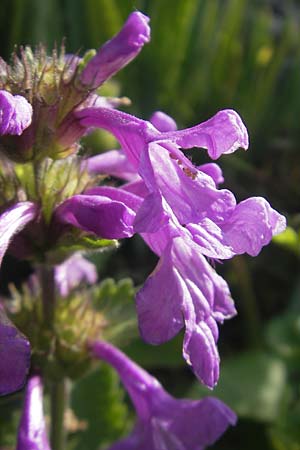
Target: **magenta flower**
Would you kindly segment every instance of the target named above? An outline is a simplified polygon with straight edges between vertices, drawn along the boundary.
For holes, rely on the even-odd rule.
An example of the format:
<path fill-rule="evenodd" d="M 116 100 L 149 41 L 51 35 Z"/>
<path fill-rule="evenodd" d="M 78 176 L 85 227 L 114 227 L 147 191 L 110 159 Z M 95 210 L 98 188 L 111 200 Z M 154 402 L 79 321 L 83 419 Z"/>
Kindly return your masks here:
<path fill-rule="evenodd" d="M 90 175 L 87 185 L 69 195 L 64 195 L 65 184 L 52 190 L 59 194 L 50 209 L 50 217 L 44 218 L 45 205 L 43 189 L 32 195 L 26 186 L 22 193 L 27 201 L 17 202 L 1 214 L 0 262 L 15 234 L 24 245 L 15 245 L 13 250 L 21 254 L 27 244 L 28 255 L 33 240 L 44 243 L 51 237 L 50 251 L 69 234 L 88 234 L 107 239 L 129 238 L 138 232 L 160 259 L 155 272 L 151 274 L 137 296 L 137 309 L 141 334 L 149 343 L 158 344 L 171 338 L 185 327 L 183 354 L 199 378 L 211 388 L 217 382 L 219 371 L 219 357 L 216 345 L 218 334 L 217 323 L 233 316 L 235 311 L 227 284 L 216 273 L 206 259 L 222 260 L 244 253 L 256 256 L 263 246 L 269 243 L 273 235 L 285 229 L 285 219 L 262 198 L 257 197 L 246 199 L 238 204 L 232 192 L 218 187 L 223 181 L 222 171 L 216 163 L 209 163 L 196 168 L 181 150 L 196 147 L 205 147 L 213 160 L 240 148 L 248 149 L 248 136 L 246 128 L 238 114 L 232 110 L 223 110 L 205 122 L 184 130 L 177 130 L 175 121 L 160 111 L 155 113 L 149 122 L 114 109 L 115 103 L 103 100 L 96 92 L 96 88 L 135 57 L 150 37 L 148 18 L 139 12 L 131 14 L 121 31 L 101 48 L 82 70 L 77 57 L 66 57 L 63 69 L 54 65 L 61 75 L 61 95 L 54 105 L 44 99 L 49 89 L 42 92 L 43 108 L 36 98 L 33 111 L 27 101 L 4 91 L 0 97 L 1 120 L 0 133 L 16 133 L 22 136 L 3 136 L 4 140 L 13 139 L 13 148 L 18 150 L 18 139 L 27 145 L 26 161 L 31 158 L 65 157 L 79 149 L 79 138 L 95 127 L 106 129 L 119 140 L 121 148 L 79 163 L 77 186 L 83 170 L 87 169 Z M 91 188 L 96 173 L 111 175 L 130 182 L 120 187 L 99 186 Z M 60 285 L 62 296 L 80 280 L 90 280 L 91 274 L 81 267 L 74 271 L 74 279 Z M 59 279 L 59 268 L 55 273 Z M 6 152 L 9 159 L 9 145 Z"/>
<path fill-rule="evenodd" d="M 86 167 L 89 172 L 93 174 L 108 174 L 115 177 L 130 181 L 134 181 L 135 179 L 139 178 L 135 168 L 130 163 L 122 150 L 112 150 L 105 153 L 100 154 L 89 158 L 85 161 L 83 166 Z"/>
<path fill-rule="evenodd" d="M 22 388 L 25 382 L 27 374 L 29 370 L 30 362 L 30 353 L 31 353 L 29 341 L 25 338 L 7 318 L 0 304 L 0 358 L 1 362 L 0 369 L 0 395 L 6 395 Z"/>
<path fill-rule="evenodd" d="M 32 107 L 30 103 L 22 96 L 18 95 L 13 95 L 7 91 L 3 90 L 0 90 L 0 135 L 21 135 L 24 130 L 31 124 L 32 118 Z"/>
<path fill-rule="evenodd" d="M 98 50 L 96 56 L 92 58 L 82 72 L 80 79 L 82 83 L 93 89 L 99 86 L 105 81 L 125 66 L 138 55 L 145 43 L 150 42 L 150 29 L 148 24 L 149 18 L 139 12 L 132 12 L 120 32 Z"/>
<path fill-rule="evenodd" d="M 83 108 L 73 113 L 77 119 L 79 131 L 80 127 L 85 128 L 98 127 L 106 129 L 116 136 L 128 158 L 136 168 L 139 166 L 141 156 L 146 147 L 152 143 L 158 143 L 162 145 L 173 145 L 172 151 L 175 157 L 177 153 L 175 146 L 187 149 L 197 146 L 207 148 L 209 154 L 211 158 L 216 159 L 223 154 L 232 153 L 240 147 L 248 149 L 248 136 L 247 131 L 239 115 L 234 110 L 226 110 L 218 112 L 216 115 L 207 121 L 188 129 L 175 131 L 160 131 L 150 122 L 142 120 L 130 115 L 116 110 L 105 108 L 89 107 L 91 108 Z"/>
<path fill-rule="evenodd" d="M 216 345 L 218 334 L 217 321 L 221 322 L 235 315 L 236 311 L 227 284 L 215 271 L 201 254 L 191 239 L 179 237 L 170 240 L 163 253 L 156 269 L 148 278 L 144 285 L 137 294 L 137 310 L 141 335 L 146 341 L 156 345 L 160 344 L 172 338 L 185 326 L 186 330 L 184 339 L 183 352 L 185 358 L 202 382 L 212 388 L 217 382 L 219 375 L 219 357 Z"/>
<path fill-rule="evenodd" d="M 272 208 L 265 199 L 259 197 L 249 198 L 238 204 L 230 191 L 217 187 L 223 180 L 222 172 L 218 165 L 211 163 L 196 167 L 181 151 L 179 147 L 189 148 L 195 145 L 205 146 L 212 157 L 217 157 L 223 153 L 230 153 L 240 146 L 247 148 L 248 142 L 247 132 L 238 114 L 230 110 L 220 112 L 213 118 L 191 129 L 176 131 L 174 123 L 161 114 L 155 115 L 156 128 L 150 123 L 117 111 L 94 111 L 90 110 L 78 112 L 82 124 L 95 126 L 98 122 L 118 138 L 123 148 L 118 153 L 118 171 L 115 170 L 116 154 L 101 155 L 101 161 L 98 166 L 91 164 L 92 170 L 105 170 L 126 180 L 135 180 L 123 186 L 124 190 L 138 196 L 143 200 L 137 212 L 133 227 L 160 258 L 158 265 L 137 295 L 137 309 L 141 334 L 148 343 L 159 344 L 173 338 L 184 326 L 186 329 L 183 348 L 184 356 L 202 382 L 211 388 L 216 384 L 219 374 L 219 357 L 216 345 L 218 337 L 217 323 L 229 318 L 236 314 L 228 286 L 208 263 L 204 256 L 217 260 L 230 258 L 238 254 L 247 253 L 253 256 L 257 255 L 263 246 L 269 243 L 273 235 L 281 232 L 285 227 L 285 218 Z M 126 174 L 135 168 L 136 176 Z"/>
<path fill-rule="evenodd" d="M 43 389 L 41 377 L 36 375 L 29 378 L 26 390 L 23 410 L 19 427 L 16 450 L 50 450 L 49 442 L 48 441 L 44 416 L 43 409 Z"/>
<path fill-rule="evenodd" d="M 149 19 L 141 13 L 134 12 L 129 17 L 119 34 L 104 45 L 82 71 L 77 70 L 82 61 L 77 57 L 67 56 L 62 68 L 57 61 L 47 59 L 47 72 L 52 68 L 61 82 L 59 89 L 55 86 L 53 91 L 48 83 L 45 89 L 43 74 L 35 87 L 42 90 L 34 98 L 33 107 L 25 97 L 9 92 L 10 80 L 7 70 L 2 80 L 6 90 L 0 90 L 0 125 L 1 149 L 7 158 L 9 173 L 14 171 L 14 161 L 26 162 L 36 158 L 40 162 L 49 156 L 64 157 L 78 149 L 78 142 L 71 137 L 70 148 L 65 148 L 62 143 L 69 138 L 67 131 L 70 115 L 78 104 L 114 107 L 118 103 L 106 101 L 97 95 L 94 90 L 107 79 L 133 59 L 150 39 Z M 6 206 L 5 201 L 1 204 L 0 227 L 0 265 L 8 246 L 16 256 L 32 256 L 33 248 L 37 244 L 51 240 L 54 246 L 63 235 L 72 227 L 103 238 L 112 239 L 132 236 L 135 212 L 132 208 L 132 203 L 136 204 L 136 196 L 129 193 L 112 188 L 108 191 L 93 192 L 90 196 L 84 192 L 71 196 L 64 201 L 57 201 L 54 205 L 52 216 L 46 225 L 43 215 L 42 200 L 38 191 L 31 195 L 26 186 L 18 191 L 14 197 L 9 197 Z M 22 387 L 28 371 L 30 351 L 29 342 L 19 334 L 15 328 L 5 322 L 0 327 L 2 349 L 7 348 L 9 352 L 0 351 L 3 363 L 0 367 L 0 394 L 6 394 Z M 82 261 L 79 268 L 78 259 L 73 267 L 72 279 L 63 277 L 64 267 L 56 268 L 56 275 L 61 295 L 65 295 L 71 288 L 81 280 L 94 281 L 96 273 Z M 34 61 L 39 55 L 32 55 L 30 62 L 24 52 L 18 61 L 29 70 L 36 71 L 34 64 L 46 64 L 41 60 Z M 25 93 L 23 75 L 19 80 L 20 72 L 12 64 L 10 71 Z M 56 96 L 60 88 L 59 97 L 55 102 L 52 97 L 54 91 Z M 26 201 L 19 201 L 20 197 Z M 31 92 L 33 96 L 37 93 Z"/>
<path fill-rule="evenodd" d="M 108 343 L 101 341 L 97 341 L 91 345 L 92 354 L 113 366 L 118 373 L 134 405 L 137 415 L 137 420 L 133 430 L 129 436 L 111 446 L 110 450 L 193 450 L 201 450 L 214 443 L 225 431 L 229 426 L 236 424 L 236 416 L 229 408 L 216 398 L 210 397 L 198 401 L 174 398 L 165 391 L 157 380 L 132 361 L 122 352 Z"/>
<path fill-rule="evenodd" d="M 30 202 L 21 202 L 17 203 L 13 206 L 0 215 L 0 266 L 4 255 L 14 235 L 19 232 L 30 222 L 37 216 L 38 211 L 38 207 L 34 203 Z"/>
<path fill-rule="evenodd" d="M 55 283 L 60 295 L 64 297 L 68 296 L 70 292 L 84 282 L 91 284 L 96 283 L 97 279 L 97 273 L 96 266 L 83 257 L 80 253 L 76 253 L 59 265 L 55 266 Z"/>
<path fill-rule="evenodd" d="M 141 204 L 141 199 L 133 194 L 117 188 L 101 187 L 97 187 L 89 190 L 84 194 L 74 196 L 62 203 L 57 209 L 55 213 L 55 220 L 64 223 L 69 224 L 88 232 L 91 232 L 103 238 L 112 239 L 119 239 L 127 237 L 131 237 L 134 233 L 133 224 L 136 214 L 135 210 Z"/>
<path fill-rule="evenodd" d="M 7 318 L 0 304 L 0 356 L 1 360 L 0 371 L 0 395 L 5 395 L 15 391 L 23 387 L 30 365 L 30 346 L 29 342 L 14 326 Z M 13 235 L 25 227 L 27 223 L 31 221 L 36 216 L 36 209 L 33 203 L 27 202 L 23 202 L 15 205 L 5 212 L 0 217 L 0 263 Z"/>

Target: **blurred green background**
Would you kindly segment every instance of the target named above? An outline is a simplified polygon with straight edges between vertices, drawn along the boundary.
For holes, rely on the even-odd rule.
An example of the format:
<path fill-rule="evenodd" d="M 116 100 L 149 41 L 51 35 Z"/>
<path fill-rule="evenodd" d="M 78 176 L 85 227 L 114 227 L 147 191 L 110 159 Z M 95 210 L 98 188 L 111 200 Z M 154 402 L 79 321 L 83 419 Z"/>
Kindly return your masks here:
<path fill-rule="evenodd" d="M 67 51 L 84 53 L 87 48 L 97 48 L 119 30 L 128 14 L 137 8 L 151 17 L 152 39 L 135 61 L 118 74 L 106 90 L 131 98 L 132 104 L 127 110 L 147 119 L 154 110 L 160 109 L 173 116 L 180 127 L 191 126 L 208 118 L 221 108 L 233 108 L 239 112 L 248 128 L 250 137 L 250 151 L 222 157 L 219 162 L 224 171 L 226 188 L 233 190 L 239 200 L 255 195 L 265 196 L 273 206 L 288 217 L 289 230 L 254 258 L 239 256 L 217 268 L 229 283 L 240 315 L 221 327 L 219 346 L 222 360 L 220 382 L 213 394 L 227 402 L 239 415 L 239 425 L 227 433 L 213 448 L 226 450 L 251 449 L 300 450 L 300 142 L 300 2 L 295 0 L 8 0 L 2 0 L 0 12 L 0 44 L 2 57 L 7 60 L 15 45 L 45 43 L 49 50 L 66 38 Z M 132 415 L 126 405 L 116 377 L 108 368 L 103 367 L 75 386 L 72 396 L 72 407 L 75 415 L 89 424 L 87 431 L 75 426 L 71 440 L 72 448 L 94 450 L 116 438 L 130 426 Z M 155 374 L 172 394 L 197 398 L 211 393 L 201 387 L 181 358 L 181 335 L 173 341 L 161 347 L 150 347 L 136 340 L 124 350 Z M 137 238 L 123 245 L 121 251 L 98 261 L 100 276 L 133 277 L 136 285 L 141 284 L 155 264 L 155 259 Z M 0 400 L 0 446 L 9 448 L 18 414 L 14 409 L 19 400 L 18 395 Z M 108 149 L 110 144 L 101 136 L 95 136 L 85 144 L 94 151 Z M 192 155 L 199 163 L 209 161 L 205 153 L 198 150 Z M 87 403 L 87 396 L 95 400 Z"/>

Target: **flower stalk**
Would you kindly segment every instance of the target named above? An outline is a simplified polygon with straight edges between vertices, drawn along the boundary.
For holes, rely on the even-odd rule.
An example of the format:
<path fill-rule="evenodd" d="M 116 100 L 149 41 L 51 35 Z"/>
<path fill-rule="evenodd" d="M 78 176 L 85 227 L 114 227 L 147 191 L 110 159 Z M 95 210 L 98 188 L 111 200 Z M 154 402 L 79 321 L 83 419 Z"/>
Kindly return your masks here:
<path fill-rule="evenodd" d="M 67 398 L 66 379 L 61 379 L 63 380 L 53 382 L 50 391 L 51 415 L 50 441 L 52 450 L 64 450 L 66 443 L 66 435 L 64 425 L 64 417 L 65 411 L 67 404 Z"/>
<path fill-rule="evenodd" d="M 46 328 L 52 331 L 54 327 L 55 307 L 56 300 L 55 291 L 55 287 L 54 268 L 46 265 L 42 265 L 40 270 L 41 286 L 42 291 L 43 313 L 44 321 Z"/>
<path fill-rule="evenodd" d="M 50 393 L 50 411 L 51 415 L 50 436 L 51 450 L 62 450 L 65 448 L 66 440 L 66 434 L 64 428 L 64 414 L 67 403 L 66 386 L 66 382 L 65 378 L 58 380 L 51 380 Z M 55 280 L 55 271 L 53 266 L 42 265 L 40 272 L 41 274 L 42 299 L 43 303 L 44 323 L 48 330 L 53 334 L 55 327 L 55 309 L 56 303 Z"/>

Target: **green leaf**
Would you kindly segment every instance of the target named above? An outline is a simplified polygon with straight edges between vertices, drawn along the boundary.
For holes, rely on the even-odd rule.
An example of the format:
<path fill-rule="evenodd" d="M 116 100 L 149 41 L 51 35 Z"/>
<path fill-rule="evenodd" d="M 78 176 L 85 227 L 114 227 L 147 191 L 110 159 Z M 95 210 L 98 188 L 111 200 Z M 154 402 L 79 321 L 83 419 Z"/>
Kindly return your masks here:
<path fill-rule="evenodd" d="M 300 368 L 300 315 L 294 312 L 290 312 L 275 318 L 269 323 L 266 333 L 266 339 L 272 349 L 275 349 L 281 357 L 286 358 L 290 363 L 295 364 L 296 367 Z"/>
<path fill-rule="evenodd" d="M 17 431 L 20 418 L 21 405 L 22 401 L 22 394 L 20 392 L 5 396 L 0 398 L 0 445 L 1 449 L 15 448 Z"/>
<path fill-rule="evenodd" d="M 47 253 L 47 260 L 53 264 L 58 264 L 74 253 L 79 251 L 84 252 L 103 251 L 117 248 L 118 244 L 118 240 L 111 240 L 98 238 L 97 236 L 90 234 L 85 234 L 78 230 L 74 228 L 73 230 L 63 236 L 56 246 L 54 250 L 52 250 Z"/>
<path fill-rule="evenodd" d="M 103 330 L 103 337 L 116 345 L 126 345 L 131 338 L 136 336 L 137 334 L 136 314 L 134 300 L 135 291 L 132 280 L 128 278 L 122 279 L 117 282 L 109 277 L 103 281 L 92 289 L 93 306 L 97 310 L 101 311 L 107 323 L 107 328 Z"/>
<path fill-rule="evenodd" d="M 101 444 L 106 445 L 119 438 L 121 434 L 127 431 L 126 428 L 129 424 L 128 414 L 128 410 L 124 401 L 124 392 L 119 383 L 116 373 L 108 365 L 101 365 L 101 367 L 84 377 L 74 385 L 71 394 L 71 407 L 75 415 L 80 422 L 86 425 L 86 429 L 82 431 L 78 431 L 71 439 L 76 442 L 72 447 L 76 450 L 98 450 Z"/>
<path fill-rule="evenodd" d="M 272 427 L 270 432 L 271 440 L 275 450 L 300 450 L 300 429 L 299 425 L 300 421 L 300 404 L 299 399 L 297 403 L 294 402 L 290 405 L 288 405 L 288 408 L 285 413 L 277 422 L 276 426 Z"/>
<path fill-rule="evenodd" d="M 286 248 L 292 251 L 298 255 L 300 254 L 300 235 L 293 228 L 289 227 L 287 227 L 285 231 L 276 236 L 273 237 L 273 242 Z"/>
<path fill-rule="evenodd" d="M 221 374 L 219 382 L 213 392 L 209 391 L 198 383 L 194 385 L 190 393 L 193 398 L 197 398 L 204 395 L 212 395 L 218 397 L 231 407 L 240 417 L 250 418 L 258 421 L 271 422 L 275 420 L 280 411 L 280 406 L 284 397 L 286 378 L 286 369 L 284 364 L 280 359 L 263 352 L 248 352 L 224 362 L 221 368 Z"/>

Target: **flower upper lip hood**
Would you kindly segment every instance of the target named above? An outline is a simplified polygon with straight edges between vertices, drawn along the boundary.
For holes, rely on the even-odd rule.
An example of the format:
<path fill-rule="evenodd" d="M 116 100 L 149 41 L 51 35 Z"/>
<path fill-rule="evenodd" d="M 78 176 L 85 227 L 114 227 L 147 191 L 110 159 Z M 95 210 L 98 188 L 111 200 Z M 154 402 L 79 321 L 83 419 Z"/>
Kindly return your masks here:
<path fill-rule="evenodd" d="M 247 130 L 240 117 L 235 111 L 229 109 L 220 111 L 208 120 L 193 127 L 181 130 L 171 131 L 159 131 L 151 122 L 143 120 L 120 111 L 104 108 L 91 107 L 78 109 L 74 114 L 79 126 L 86 128 L 97 127 L 103 128 L 115 135 L 121 145 L 129 160 L 135 168 L 138 168 L 141 156 L 146 146 L 152 143 L 162 144 L 167 143 L 171 145 L 174 156 L 180 156 L 176 148 L 180 147 L 185 149 L 189 149 L 195 147 L 203 147 L 207 149 L 209 156 L 213 159 L 217 159 L 223 154 L 228 154 L 234 152 L 240 147 L 246 150 L 249 144 Z"/>
<path fill-rule="evenodd" d="M 150 18 L 139 12 L 132 12 L 120 32 L 100 48 L 95 56 L 91 59 L 83 70 L 80 77 L 81 83 L 88 86 L 93 89 L 101 85 L 105 81 L 130 62 L 134 58 L 138 55 L 144 44 L 150 42 L 150 28 L 148 24 Z"/>

